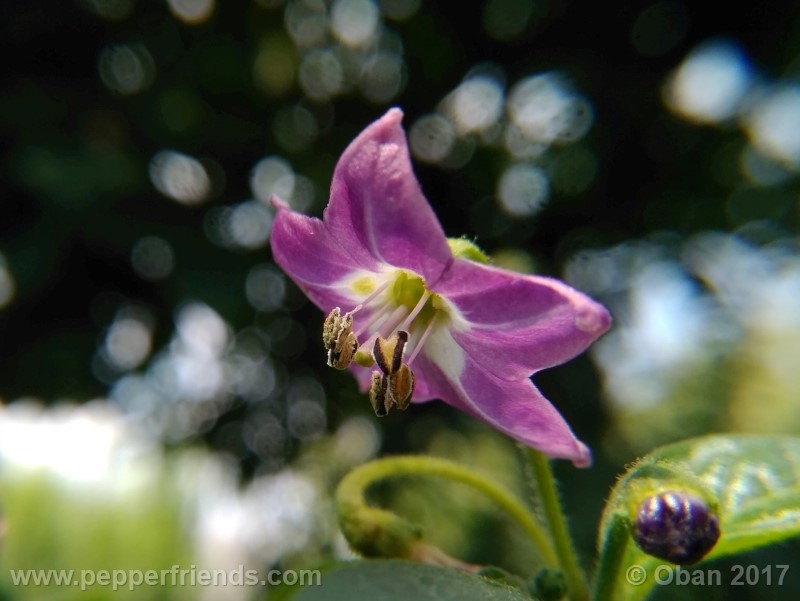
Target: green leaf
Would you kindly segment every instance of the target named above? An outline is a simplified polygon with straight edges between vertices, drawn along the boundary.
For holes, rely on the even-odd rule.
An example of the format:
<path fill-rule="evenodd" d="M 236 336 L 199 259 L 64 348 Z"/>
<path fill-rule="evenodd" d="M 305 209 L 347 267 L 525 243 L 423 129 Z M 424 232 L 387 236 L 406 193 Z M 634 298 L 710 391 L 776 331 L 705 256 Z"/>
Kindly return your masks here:
<path fill-rule="evenodd" d="M 720 516 L 721 538 L 703 561 L 749 550 L 800 535 L 800 438 L 790 437 L 738 435 L 712 435 L 688 440 L 661 447 L 633 465 L 614 487 L 604 512 L 600 530 L 599 548 L 606 557 L 601 557 L 601 573 L 611 555 L 620 552 L 619 544 L 628 544 L 615 567 L 616 581 L 612 587 L 617 593 L 614 598 L 632 600 L 645 598 L 654 582 L 654 569 L 669 562 L 644 554 L 629 537 L 619 537 L 621 524 L 629 530 L 641 502 L 650 495 L 665 491 L 688 492 L 700 496 Z M 625 573 L 633 565 L 643 566 L 648 572 L 645 584 L 633 586 L 626 582 Z"/>
<path fill-rule="evenodd" d="M 296 593 L 290 597 L 294 601 L 460 601 L 531 601 L 530 597 L 517 588 L 473 574 L 461 572 L 453 569 L 399 560 L 363 560 L 345 563 L 321 574 L 319 586 L 297 587 Z"/>

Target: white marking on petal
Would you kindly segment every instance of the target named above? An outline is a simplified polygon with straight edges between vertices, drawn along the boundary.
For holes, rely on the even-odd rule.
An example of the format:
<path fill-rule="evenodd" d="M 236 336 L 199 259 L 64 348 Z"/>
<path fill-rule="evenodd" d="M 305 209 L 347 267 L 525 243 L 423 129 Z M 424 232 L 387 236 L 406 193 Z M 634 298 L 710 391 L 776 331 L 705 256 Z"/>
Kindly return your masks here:
<path fill-rule="evenodd" d="M 461 375 L 465 366 L 465 355 L 464 351 L 455 340 L 448 329 L 443 327 L 438 327 L 432 332 L 427 341 L 423 352 L 433 363 L 437 365 L 452 383 L 459 384 Z"/>
<path fill-rule="evenodd" d="M 342 296 L 351 300 L 354 306 L 362 302 L 371 291 L 375 290 L 386 283 L 388 279 L 392 277 L 397 270 L 387 265 L 378 272 L 363 270 L 357 270 L 352 272 L 331 286 L 330 287 L 339 291 Z M 359 288 L 364 286 L 368 281 L 370 285 L 370 290 L 366 292 L 359 291 Z"/>

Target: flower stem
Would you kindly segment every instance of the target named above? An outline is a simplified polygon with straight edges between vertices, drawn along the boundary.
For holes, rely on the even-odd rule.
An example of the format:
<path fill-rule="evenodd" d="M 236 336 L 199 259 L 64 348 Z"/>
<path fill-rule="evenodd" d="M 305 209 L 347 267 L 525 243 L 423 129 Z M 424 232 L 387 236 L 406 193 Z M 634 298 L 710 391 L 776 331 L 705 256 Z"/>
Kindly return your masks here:
<path fill-rule="evenodd" d="M 600 556 L 600 563 L 595 577 L 593 601 L 605 601 L 613 599 L 613 595 L 619 576 L 619 570 L 627 549 L 628 541 L 630 540 L 629 525 L 626 519 L 619 515 L 614 515 L 608 529 L 608 534 Z"/>
<path fill-rule="evenodd" d="M 549 527 L 560 567 L 563 571 L 567 581 L 568 595 L 572 601 L 586 601 L 589 597 L 588 588 L 583 574 L 578 564 L 563 512 L 558 497 L 554 478 L 549 460 L 544 454 L 532 449 L 528 449 L 530 460 L 537 489 Z"/>
<path fill-rule="evenodd" d="M 483 493 L 506 511 L 522 528 L 534 544 L 546 564 L 550 566 L 557 566 L 557 556 L 545 530 L 522 502 L 506 489 L 488 480 L 477 472 L 448 460 L 422 456 L 400 456 L 376 460 L 362 465 L 348 473 L 339 484 L 336 495 L 339 518 L 348 541 L 359 551 L 359 545 L 354 542 L 377 536 L 383 537 L 388 534 L 376 532 L 379 526 L 364 520 L 359 516 L 367 516 L 377 510 L 367 505 L 364 498 L 366 490 L 374 483 L 385 478 L 408 475 L 418 476 L 422 475 L 435 476 L 463 483 Z"/>

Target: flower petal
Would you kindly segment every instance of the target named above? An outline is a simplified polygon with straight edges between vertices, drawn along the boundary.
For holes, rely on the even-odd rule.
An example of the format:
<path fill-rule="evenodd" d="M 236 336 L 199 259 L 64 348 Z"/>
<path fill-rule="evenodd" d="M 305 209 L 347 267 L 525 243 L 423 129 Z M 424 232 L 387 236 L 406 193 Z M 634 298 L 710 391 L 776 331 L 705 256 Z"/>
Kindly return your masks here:
<path fill-rule="evenodd" d="M 425 197 L 413 173 L 405 134 L 401 127 L 402 113 L 399 109 L 393 109 L 365 129 L 347 148 L 340 159 L 334 172 L 330 201 L 324 213 L 324 222 L 341 244 L 355 254 L 359 252 L 369 254 L 380 262 L 414 271 L 429 281 L 437 280 L 452 258 L 443 230 Z"/>
<path fill-rule="evenodd" d="M 498 378 L 481 367 L 467 354 L 463 370 L 458 379 L 454 379 L 428 356 L 420 356 L 414 364 L 417 381 L 424 380 L 427 394 L 444 401 L 456 408 L 477 418 L 521 443 L 536 449 L 552 457 L 572 460 L 577 467 L 588 467 L 591 463 L 591 453 L 588 447 L 577 439 L 565 420 L 553 406 L 528 379 L 510 382 Z M 418 400 L 416 391 L 414 401 Z"/>
<path fill-rule="evenodd" d="M 354 272 L 361 270 L 375 270 L 376 266 L 373 259 L 367 255 L 354 256 L 341 246 L 336 238 L 332 236 L 324 223 L 318 219 L 309 217 L 293 211 L 283 202 L 273 197 L 272 201 L 277 210 L 270 238 L 270 242 L 274 260 L 305 293 L 315 304 L 325 311 L 329 311 L 335 306 L 347 306 L 352 301 L 340 291 L 340 283 Z"/>
<path fill-rule="evenodd" d="M 485 369 L 504 380 L 520 380 L 539 370 L 565 362 L 580 353 L 610 327 L 611 319 L 606 309 L 585 295 L 558 281 L 548 278 L 524 275 L 469 261 L 456 259 L 441 280 L 432 285 L 433 291 L 440 294 L 456 306 L 465 322 L 454 328 L 453 336 L 466 353 L 476 359 Z"/>

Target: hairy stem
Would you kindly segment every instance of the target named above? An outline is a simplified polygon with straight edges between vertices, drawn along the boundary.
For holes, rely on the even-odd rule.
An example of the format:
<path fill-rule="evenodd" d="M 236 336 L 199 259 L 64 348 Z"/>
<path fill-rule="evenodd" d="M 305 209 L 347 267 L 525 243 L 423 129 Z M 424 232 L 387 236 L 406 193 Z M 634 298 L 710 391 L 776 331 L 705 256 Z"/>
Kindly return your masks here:
<path fill-rule="evenodd" d="M 554 478 L 549 460 L 544 454 L 532 449 L 528 449 L 533 474 L 544 513 L 547 520 L 559 565 L 566 577 L 569 598 L 573 601 L 586 601 L 589 597 L 588 587 L 582 571 L 579 566 L 572 542 L 568 532 L 567 524 L 559 501 Z"/>
<path fill-rule="evenodd" d="M 397 530 L 403 544 L 409 545 L 411 524 L 393 514 L 367 505 L 365 498 L 366 490 L 373 484 L 383 479 L 400 476 L 434 476 L 462 483 L 479 491 L 492 500 L 517 522 L 533 543 L 547 565 L 556 566 L 558 562 L 556 554 L 545 530 L 524 504 L 506 489 L 492 482 L 473 470 L 447 460 L 422 456 L 401 456 L 375 460 L 358 467 L 345 476 L 339 485 L 336 493 L 337 511 L 346 538 L 360 552 L 365 545 L 374 555 L 382 554 L 383 549 L 374 549 L 369 539 L 393 537 L 393 530 Z M 394 527 L 403 524 L 399 529 Z M 390 530 L 387 535 L 386 526 Z"/>
<path fill-rule="evenodd" d="M 620 515 L 614 515 L 608 529 L 608 534 L 601 551 L 600 562 L 595 578 L 594 587 L 593 601 L 611 601 L 619 578 L 619 570 L 627 549 L 630 538 L 628 521 Z"/>

